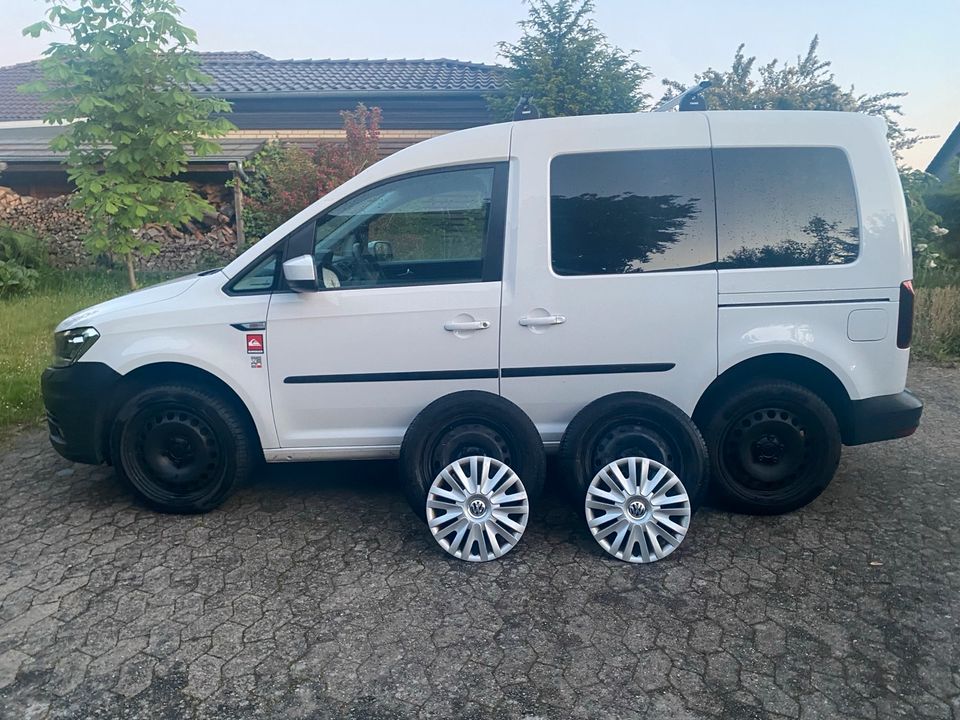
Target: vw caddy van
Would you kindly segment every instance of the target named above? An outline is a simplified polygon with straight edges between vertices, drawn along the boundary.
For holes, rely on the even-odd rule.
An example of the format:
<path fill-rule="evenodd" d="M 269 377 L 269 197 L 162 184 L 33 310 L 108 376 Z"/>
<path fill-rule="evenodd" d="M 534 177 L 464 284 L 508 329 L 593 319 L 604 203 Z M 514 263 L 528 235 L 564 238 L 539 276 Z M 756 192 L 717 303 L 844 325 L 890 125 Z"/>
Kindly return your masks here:
<path fill-rule="evenodd" d="M 856 114 L 796 111 L 655 113 L 543 119 L 492 125 L 443 135 L 383 159 L 286 222 L 227 266 L 159 285 L 78 312 L 56 327 L 55 360 L 42 379 L 51 443 L 66 459 L 109 464 L 149 504 L 164 511 L 195 512 L 213 509 L 261 463 L 400 457 L 400 480 L 418 513 L 433 524 L 445 503 L 484 518 L 499 499 L 522 510 L 499 513 L 519 526 L 543 479 L 544 453 L 560 451 L 560 472 L 573 488 L 584 491 L 600 468 L 622 457 L 643 457 L 677 472 L 695 502 L 704 490 L 733 510 L 776 514 L 802 507 L 827 487 L 837 467 L 841 447 L 903 437 L 916 429 L 923 405 L 905 389 L 913 313 L 911 241 L 901 188 L 881 119 Z M 438 471 L 471 457 L 478 477 L 458 488 L 432 485 Z M 656 509 L 649 496 L 631 499 L 633 516 Z M 515 477 L 523 482 L 524 493 L 486 487 Z"/>

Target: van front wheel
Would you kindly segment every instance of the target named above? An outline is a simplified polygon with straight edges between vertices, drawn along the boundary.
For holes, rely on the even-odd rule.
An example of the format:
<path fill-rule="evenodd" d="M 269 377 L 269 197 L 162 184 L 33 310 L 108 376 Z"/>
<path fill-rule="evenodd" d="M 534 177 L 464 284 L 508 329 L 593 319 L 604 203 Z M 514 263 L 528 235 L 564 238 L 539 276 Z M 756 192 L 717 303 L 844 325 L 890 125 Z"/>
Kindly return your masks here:
<path fill-rule="evenodd" d="M 802 386 L 784 381 L 770 380 L 755 383 L 724 400 L 707 422 L 705 432 L 713 476 L 712 491 L 716 499 L 728 509 L 751 514 L 777 514 L 789 512 L 808 504 L 822 492 L 833 478 L 840 459 L 841 438 L 838 424 L 831 410 L 821 398 Z"/>
<path fill-rule="evenodd" d="M 185 385 L 172 384 L 145 389 L 133 395 L 118 412 L 111 438 L 111 452 L 113 464 L 119 476 L 153 509 L 171 513 L 205 513 L 222 504 L 238 482 L 246 478 L 252 470 L 254 455 L 250 435 L 238 410 L 230 403 L 206 389 Z"/>

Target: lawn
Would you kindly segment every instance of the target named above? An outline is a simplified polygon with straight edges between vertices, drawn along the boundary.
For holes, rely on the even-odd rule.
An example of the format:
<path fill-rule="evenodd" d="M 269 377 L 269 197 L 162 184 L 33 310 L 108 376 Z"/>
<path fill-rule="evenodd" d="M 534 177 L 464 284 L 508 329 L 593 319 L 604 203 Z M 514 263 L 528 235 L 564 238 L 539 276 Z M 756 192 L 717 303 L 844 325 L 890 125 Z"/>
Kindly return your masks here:
<path fill-rule="evenodd" d="M 93 270 L 64 273 L 47 272 L 42 276 L 40 287 L 27 297 L 0 300 L 0 415 L 0 429 L 41 420 L 43 413 L 39 384 L 40 375 L 49 362 L 52 349 L 52 331 L 61 320 L 80 309 L 127 292 L 128 288 L 124 271 Z M 163 278 L 142 278 L 143 283 L 155 282 Z"/>

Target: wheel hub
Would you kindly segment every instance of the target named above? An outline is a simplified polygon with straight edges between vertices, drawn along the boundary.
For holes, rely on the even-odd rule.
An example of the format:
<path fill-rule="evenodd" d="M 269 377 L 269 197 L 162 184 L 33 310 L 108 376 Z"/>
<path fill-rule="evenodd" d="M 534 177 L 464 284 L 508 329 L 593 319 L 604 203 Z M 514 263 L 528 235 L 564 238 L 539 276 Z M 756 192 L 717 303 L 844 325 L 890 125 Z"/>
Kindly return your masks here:
<path fill-rule="evenodd" d="M 430 455 L 430 473 L 435 476 L 444 468 L 459 459 L 474 456 L 493 458 L 507 465 L 511 463 L 510 448 L 503 436 L 492 427 L 480 423 L 457 426 L 451 429 L 439 439 Z"/>
<path fill-rule="evenodd" d="M 747 412 L 731 425 L 723 441 L 724 461 L 738 470 L 739 480 L 749 487 L 766 492 L 788 485 L 801 472 L 806 461 L 807 445 L 804 427 L 796 414 L 784 408 L 770 407 Z"/>
<path fill-rule="evenodd" d="M 778 436 L 769 433 L 761 436 L 752 446 L 752 450 L 754 461 L 766 465 L 776 465 L 781 461 L 785 448 L 785 446 Z"/>
<path fill-rule="evenodd" d="M 480 519 L 486 514 L 488 507 L 487 498 L 482 496 L 475 496 L 467 502 L 467 507 L 470 515 L 474 518 Z"/>
<path fill-rule="evenodd" d="M 595 444 L 592 459 L 592 467 L 595 472 L 617 459 L 629 457 L 645 457 L 667 465 L 674 460 L 668 443 L 659 433 L 652 429 L 639 424 L 619 424 L 600 436 Z"/>
<path fill-rule="evenodd" d="M 627 515 L 631 520 L 638 521 L 646 518 L 644 517 L 648 514 L 649 508 L 646 498 L 638 497 L 626 502 Z"/>

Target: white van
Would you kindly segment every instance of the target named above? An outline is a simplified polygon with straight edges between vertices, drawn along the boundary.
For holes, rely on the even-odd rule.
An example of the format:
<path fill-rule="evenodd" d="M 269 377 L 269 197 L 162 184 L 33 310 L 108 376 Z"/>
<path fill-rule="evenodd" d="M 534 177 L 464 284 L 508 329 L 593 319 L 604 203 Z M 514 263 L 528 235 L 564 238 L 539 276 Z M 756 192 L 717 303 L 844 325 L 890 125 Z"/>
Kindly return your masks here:
<path fill-rule="evenodd" d="M 63 457 L 80 462 L 109 462 L 149 504 L 166 511 L 192 512 L 212 509 L 263 460 L 277 462 L 400 457 L 404 486 L 421 515 L 427 487 L 437 470 L 464 456 L 489 456 L 508 462 L 533 493 L 542 481 L 542 453 L 560 450 L 561 471 L 581 490 L 608 461 L 633 455 L 652 458 L 678 471 L 688 488 L 700 471 L 716 499 L 737 510 L 772 514 L 796 509 L 819 495 L 835 473 L 841 447 L 907 436 L 917 427 L 923 405 L 905 389 L 913 309 L 911 243 L 901 188 L 882 120 L 857 114 L 794 111 L 652 113 L 544 119 L 493 125 L 452 133 L 410 147 L 375 164 L 282 225 L 229 265 L 136 292 L 77 313 L 56 328 L 56 359 L 42 377 L 51 441 Z M 697 470 L 698 437 L 689 417 L 704 435 L 710 466 Z"/>

